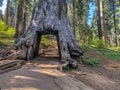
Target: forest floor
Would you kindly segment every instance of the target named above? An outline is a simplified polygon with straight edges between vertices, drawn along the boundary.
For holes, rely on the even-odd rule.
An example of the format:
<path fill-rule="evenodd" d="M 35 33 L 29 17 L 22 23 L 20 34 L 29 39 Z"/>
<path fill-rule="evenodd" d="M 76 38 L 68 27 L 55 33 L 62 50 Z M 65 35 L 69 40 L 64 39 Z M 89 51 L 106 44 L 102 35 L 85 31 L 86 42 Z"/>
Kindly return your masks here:
<path fill-rule="evenodd" d="M 28 63 L 22 66 L 22 68 L 12 71 L 1 74 L 0 75 L 0 86 L 1 90 L 120 90 L 120 63 L 116 61 L 109 59 L 102 55 L 98 52 L 96 51 L 92 51 L 85 53 L 84 58 L 97 57 L 95 56 L 99 57 L 100 61 L 99 59 L 100 66 L 90 66 L 83 64 L 79 64 L 79 66 L 77 70 L 65 70 L 61 72 L 59 69 L 60 67 L 60 60 L 58 57 L 57 52 L 56 50 L 52 50 L 45 53 L 44 54 L 44 55 L 39 56 L 32 61 L 32 63 Z"/>

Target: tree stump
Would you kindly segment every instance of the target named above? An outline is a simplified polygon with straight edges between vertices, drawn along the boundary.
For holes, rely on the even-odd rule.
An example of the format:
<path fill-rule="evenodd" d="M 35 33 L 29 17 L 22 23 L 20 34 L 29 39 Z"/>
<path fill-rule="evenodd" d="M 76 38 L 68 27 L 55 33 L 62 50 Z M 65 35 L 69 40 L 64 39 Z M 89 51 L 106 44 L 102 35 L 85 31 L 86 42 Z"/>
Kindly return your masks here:
<path fill-rule="evenodd" d="M 36 6 L 33 11 L 32 16 L 31 22 L 29 27 L 25 33 L 17 39 L 16 39 L 15 43 L 16 49 L 17 47 L 19 51 L 22 52 L 22 55 L 24 59 L 31 59 L 35 58 L 38 54 L 40 41 L 41 41 L 41 36 L 45 34 L 53 34 L 57 36 L 58 45 L 59 49 L 59 52 L 61 59 L 62 62 L 70 62 L 74 60 L 81 60 L 79 59 L 83 54 L 83 50 L 81 49 L 79 44 L 77 40 L 76 40 L 74 35 L 72 31 L 69 19 L 67 12 L 67 5 L 66 0 L 38 0 Z"/>

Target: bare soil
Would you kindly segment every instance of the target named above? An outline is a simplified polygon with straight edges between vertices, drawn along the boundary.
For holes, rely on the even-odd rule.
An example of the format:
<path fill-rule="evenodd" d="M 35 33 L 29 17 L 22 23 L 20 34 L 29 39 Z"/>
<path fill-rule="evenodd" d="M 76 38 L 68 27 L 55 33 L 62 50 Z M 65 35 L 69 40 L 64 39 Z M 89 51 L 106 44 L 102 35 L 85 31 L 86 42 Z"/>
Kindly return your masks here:
<path fill-rule="evenodd" d="M 101 56 L 100 56 L 98 52 L 94 51 L 86 54 L 85 57 L 89 58 L 90 57 L 99 56 L 101 65 L 103 66 L 99 67 L 90 67 L 83 65 L 80 64 L 77 70 L 72 70 L 60 72 L 59 68 L 60 66 L 60 60 L 57 55 L 55 49 L 54 52 L 51 51 L 44 53 L 45 55 L 40 56 L 35 59 L 30 63 L 28 63 L 21 68 L 20 69 L 9 72 L 2 74 L 0 74 L 0 84 L 1 90 L 120 90 L 120 63 L 106 58 L 107 57 Z"/>
<path fill-rule="evenodd" d="M 40 58 L 43 60 L 39 60 L 39 58 L 35 60 L 31 63 L 28 63 L 25 65 L 20 69 L 16 70 L 6 73 L 0 75 L 0 84 L 1 90 L 93 90 L 93 89 L 76 79 L 71 77 L 66 74 L 61 72 L 58 70 L 59 64 L 60 63 L 55 60 L 49 59 Z"/>

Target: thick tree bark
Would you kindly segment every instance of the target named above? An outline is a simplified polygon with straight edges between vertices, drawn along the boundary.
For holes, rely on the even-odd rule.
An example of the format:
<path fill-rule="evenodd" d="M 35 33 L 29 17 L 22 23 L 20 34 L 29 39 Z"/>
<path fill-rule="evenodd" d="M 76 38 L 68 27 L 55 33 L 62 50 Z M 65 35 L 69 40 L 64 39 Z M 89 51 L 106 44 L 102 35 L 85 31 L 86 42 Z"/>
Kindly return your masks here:
<path fill-rule="evenodd" d="M 28 7 L 24 6 L 23 11 L 23 25 L 22 32 L 24 33 L 26 30 L 27 16 L 27 8 Z"/>
<path fill-rule="evenodd" d="M 24 56 L 24 58 L 31 59 L 37 56 L 38 55 L 39 45 L 41 40 L 41 36 L 44 34 L 53 34 L 57 36 L 59 46 L 58 44 L 58 46 L 62 62 L 64 62 L 68 61 L 69 63 L 75 61 L 75 60 L 79 60 L 80 56 L 83 55 L 83 52 L 78 42 L 75 38 L 71 29 L 70 22 L 67 13 L 67 5 L 66 0 L 39 0 L 33 12 L 33 14 L 30 26 L 29 27 L 25 33 L 19 38 L 15 41 L 15 46 L 22 52 L 22 56 Z"/>

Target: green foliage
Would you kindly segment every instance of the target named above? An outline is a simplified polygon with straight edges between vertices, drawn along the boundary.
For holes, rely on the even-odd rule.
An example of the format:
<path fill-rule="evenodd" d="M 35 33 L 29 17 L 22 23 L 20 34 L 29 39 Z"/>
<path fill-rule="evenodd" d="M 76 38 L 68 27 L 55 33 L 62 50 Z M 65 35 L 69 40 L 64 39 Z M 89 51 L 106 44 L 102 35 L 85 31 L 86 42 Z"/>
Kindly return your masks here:
<path fill-rule="evenodd" d="M 1 19 L 0 21 L 0 31 L 6 31 L 7 27 L 5 23 L 5 21 L 4 23 Z"/>
<path fill-rule="evenodd" d="M 103 55 L 110 59 L 115 60 L 120 62 L 120 51 L 118 51 L 107 49 L 103 49 L 105 50 L 101 50 L 99 51 L 101 55 Z"/>
<path fill-rule="evenodd" d="M 6 23 L 1 20 L 0 21 L 0 38 L 6 38 L 13 37 L 15 33 L 15 29 L 13 27 L 9 27 L 5 24 Z"/>
<path fill-rule="evenodd" d="M 90 51 L 98 49 L 105 49 L 106 47 L 106 46 L 103 40 L 101 40 L 96 37 L 97 38 L 94 38 L 91 42 L 91 44 L 83 44 L 82 47 L 84 51 Z"/>
<path fill-rule="evenodd" d="M 8 27 L 1 19 L 0 22 L 0 47 L 4 48 L 3 47 L 11 46 L 12 45 L 14 41 L 13 37 L 15 33 L 15 29 L 12 27 Z"/>
<path fill-rule="evenodd" d="M 119 51 L 120 51 L 120 47 L 117 47 L 116 50 Z"/>
<path fill-rule="evenodd" d="M 3 48 L 10 46 L 12 46 L 14 41 L 14 39 L 12 38 L 3 38 L 5 39 L 1 38 L 3 39 L 0 38 L 0 47 Z"/>
<path fill-rule="evenodd" d="M 87 60 L 84 61 L 85 65 L 92 66 L 101 66 L 99 62 L 100 59 L 98 57 L 95 57 L 91 58 Z"/>
<path fill-rule="evenodd" d="M 65 67 L 63 67 L 64 72 L 65 71 L 67 71 L 71 70 L 71 67 L 67 66 Z"/>
<path fill-rule="evenodd" d="M 95 49 L 89 45 L 84 44 L 81 46 L 82 48 L 85 52 L 90 51 Z"/>
<path fill-rule="evenodd" d="M 92 43 L 92 46 L 99 49 L 104 48 L 106 47 L 105 42 L 101 39 L 100 39 L 97 37 L 93 39 L 91 45 Z"/>
<path fill-rule="evenodd" d="M 51 46 L 51 43 L 49 39 L 44 35 L 43 37 L 42 35 L 41 43 L 40 47 L 43 48 L 50 46 Z"/>
<path fill-rule="evenodd" d="M 73 67 L 70 65 L 65 66 L 67 67 L 63 67 L 64 72 L 65 71 L 69 71 L 78 69 L 78 67 Z"/>
<path fill-rule="evenodd" d="M 15 28 L 11 27 L 9 27 L 7 31 L 4 33 L 9 37 L 13 37 L 15 33 Z"/>

